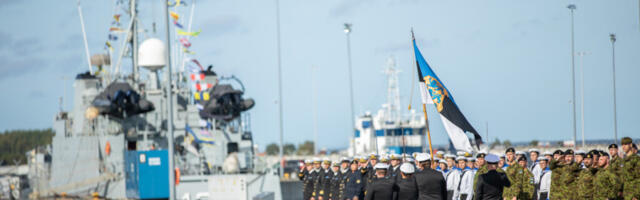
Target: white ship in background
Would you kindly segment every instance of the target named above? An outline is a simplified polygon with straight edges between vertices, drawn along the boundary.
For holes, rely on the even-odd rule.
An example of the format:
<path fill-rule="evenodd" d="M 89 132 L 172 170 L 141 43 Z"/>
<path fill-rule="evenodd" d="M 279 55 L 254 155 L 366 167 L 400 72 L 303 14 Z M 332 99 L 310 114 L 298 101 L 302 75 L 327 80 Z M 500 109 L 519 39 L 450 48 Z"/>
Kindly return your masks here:
<path fill-rule="evenodd" d="M 374 114 L 367 112 L 361 116 L 357 116 L 356 120 L 354 138 L 350 143 L 348 151 L 350 156 L 357 155 L 367 155 L 371 153 L 383 154 L 396 153 L 403 153 L 424 152 L 426 145 L 426 138 L 425 117 L 412 110 L 406 115 L 400 104 L 398 73 L 394 58 L 387 59 L 387 68 L 383 71 L 387 76 L 387 102 Z"/>

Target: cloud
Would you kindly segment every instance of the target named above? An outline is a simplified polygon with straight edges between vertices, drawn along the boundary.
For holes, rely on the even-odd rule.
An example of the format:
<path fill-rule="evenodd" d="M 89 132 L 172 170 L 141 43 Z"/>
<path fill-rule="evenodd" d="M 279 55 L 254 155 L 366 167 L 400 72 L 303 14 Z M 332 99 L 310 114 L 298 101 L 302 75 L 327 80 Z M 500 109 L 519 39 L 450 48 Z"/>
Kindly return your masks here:
<path fill-rule="evenodd" d="M 0 80 L 12 77 L 24 75 L 38 68 L 42 68 L 46 66 L 44 60 L 39 56 L 42 52 L 44 48 L 40 40 L 34 37 L 20 38 L 15 37 L 7 33 L 0 32 L 0 37 L 5 38 L 0 41 Z"/>

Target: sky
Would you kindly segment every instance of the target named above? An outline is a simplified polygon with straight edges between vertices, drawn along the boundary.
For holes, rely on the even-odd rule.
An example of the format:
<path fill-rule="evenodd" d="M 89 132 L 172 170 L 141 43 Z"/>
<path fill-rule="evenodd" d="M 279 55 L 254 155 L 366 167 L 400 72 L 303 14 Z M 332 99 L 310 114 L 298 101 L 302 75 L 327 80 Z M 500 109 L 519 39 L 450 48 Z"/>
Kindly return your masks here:
<path fill-rule="evenodd" d="M 352 23 L 351 44 L 355 111 L 358 115 L 367 111 L 376 112 L 386 100 L 386 77 L 382 72 L 388 57 L 393 56 L 398 64 L 402 109 L 408 105 L 413 87 L 413 108 L 420 108 L 417 87 L 410 86 L 415 68 L 410 33 L 412 27 L 422 54 L 445 85 L 466 117 L 482 136 L 489 135 L 484 141 L 503 140 L 519 141 L 540 140 L 570 140 L 572 136 L 571 91 L 571 17 L 567 4 L 575 3 L 575 50 L 587 55 L 575 58 L 576 74 L 577 139 L 581 139 L 581 69 L 584 68 L 584 134 L 586 139 L 613 139 L 612 63 L 610 33 L 617 34 L 615 61 L 616 65 L 618 136 L 638 136 L 640 106 L 636 103 L 640 96 L 640 65 L 640 33 L 638 1 L 560 1 L 556 0 L 526 1 L 489 0 L 485 1 L 381 0 L 280 0 L 283 98 L 284 142 L 297 144 L 313 138 L 312 78 L 317 81 L 318 143 L 320 148 L 346 148 L 351 134 L 346 38 L 343 28 L 345 22 Z M 30 1 L 0 1 L 0 87 L 0 130 L 51 128 L 55 114 L 60 110 L 60 97 L 64 96 L 66 111 L 72 106 L 72 77 L 88 69 L 76 1 Z M 245 96 L 255 98 L 256 106 L 249 111 L 255 143 L 262 147 L 279 140 L 278 117 L 278 89 L 276 25 L 276 3 L 268 0 L 209 0 L 196 2 L 192 27 L 203 32 L 191 40 L 194 57 L 205 65 L 213 65 L 216 72 L 223 75 L 234 75 L 241 79 L 246 87 Z M 114 11 L 114 0 L 85 1 L 81 3 L 91 53 L 102 53 Z M 162 2 L 141 1 L 138 7 L 142 32 L 140 41 L 153 37 L 164 39 Z M 446 144 L 447 136 L 434 107 L 428 106 L 432 139 L 434 144 Z M 185 7 L 177 11 L 186 17 L 189 10 Z M 123 71 L 129 71 L 124 58 Z M 157 31 L 152 30 L 155 22 Z"/>

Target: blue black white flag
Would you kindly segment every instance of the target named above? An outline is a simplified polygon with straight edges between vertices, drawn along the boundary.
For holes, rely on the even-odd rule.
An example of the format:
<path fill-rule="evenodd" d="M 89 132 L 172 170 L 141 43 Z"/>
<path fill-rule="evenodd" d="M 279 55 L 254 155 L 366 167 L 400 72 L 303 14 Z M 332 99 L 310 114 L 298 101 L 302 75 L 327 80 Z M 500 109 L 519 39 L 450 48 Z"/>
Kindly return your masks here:
<path fill-rule="evenodd" d="M 441 119 L 453 145 L 457 150 L 462 151 L 472 152 L 473 148 L 466 134 L 467 131 L 474 135 L 476 145 L 480 150 L 480 146 L 483 142 L 481 137 L 475 129 L 471 125 L 462 113 L 456 104 L 452 96 L 441 81 L 436 75 L 423 57 L 415 42 L 415 38 L 413 38 L 413 43 L 419 79 L 421 84 L 421 90 L 423 101 L 423 103 L 429 103 L 428 97 L 430 98 L 432 103 L 434 104 L 441 117 Z"/>

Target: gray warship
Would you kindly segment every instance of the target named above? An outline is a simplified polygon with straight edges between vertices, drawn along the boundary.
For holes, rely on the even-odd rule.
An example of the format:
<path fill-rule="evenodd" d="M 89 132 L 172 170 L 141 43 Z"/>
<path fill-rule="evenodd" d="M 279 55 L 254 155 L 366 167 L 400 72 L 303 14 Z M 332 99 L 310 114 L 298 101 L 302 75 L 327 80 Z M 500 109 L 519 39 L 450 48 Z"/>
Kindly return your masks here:
<path fill-rule="evenodd" d="M 41 199 L 63 197 L 72 198 L 138 199 L 282 199 L 277 167 L 269 167 L 257 158 L 250 125 L 250 116 L 247 112 L 255 103 L 252 99 L 244 97 L 244 87 L 238 78 L 218 76 L 210 67 L 196 72 L 198 83 L 207 87 L 194 91 L 190 86 L 193 82 L 185 72 L 172 72 L 170 46 L 159 39 L 146 37 L 140 44 L 136 16 L 136 4 L 134 0 L 130 4 L 131 23 L 123 30 L 125 35 L 121 54 L 132 59 L 131 74 L 101 73 L 100 69 L 120 69 L 120 61 L 112 67 L 110 54 L 93 55 L 89 60 L 96 71 L 78 74 L 73 81 L 73 106 L 69 111 L 62 110 L 56 114 L 53 123 L 55 134 L 49 147 L 37 149 L 28 154 L 30 198 Z M 170 37 L 168 27 L 166 41 L 177 43 Z M 165 18 L 169 18 L 167 10 Z"/>

